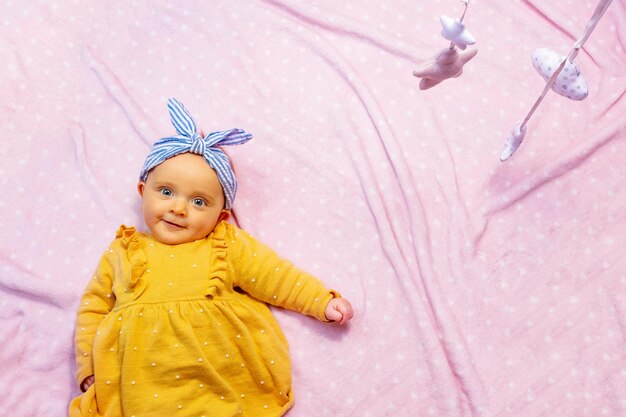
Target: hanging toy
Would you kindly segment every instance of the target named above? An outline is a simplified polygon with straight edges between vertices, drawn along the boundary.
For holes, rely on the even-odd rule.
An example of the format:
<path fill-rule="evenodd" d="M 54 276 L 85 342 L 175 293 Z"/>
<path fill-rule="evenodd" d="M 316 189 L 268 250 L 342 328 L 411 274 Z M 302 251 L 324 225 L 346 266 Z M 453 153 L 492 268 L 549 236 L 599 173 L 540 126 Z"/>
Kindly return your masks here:
<path fill-rule="evenodd" d="M 462 19 L 453 19 L 447 16 L 443 15 L 439 18 L 442 25 L 442 30 L 441 35 L 446 39 L 451 41 L 454 45 L 463 50 L 465 50 L 468 45 L 473 45 L 476 41 L 472 35 L 465 27 L 462 21 L 465 12 L 461 18 Z M 466 1 L 466 8 L 470 0 Z"/>
<path fill-rule="evenodd" d="M 585 99 L 588 94 L 588 90 L 587 85 L 578 66 L 574 61 L 566 62 L 561 72 L 556 78 L 551 88 L 556 93 L 573 100 L 578 101 Z M 534 51 L 532 58 L 532 62 L 535 69 L 547 82 L 559 66 L 566 58 L 566 57 L 546 48 L 539 48 Z"/>
<path fill-rule="evenodd" d="M 465 5 L 463 15 L 458 19 L 454 19 L 444 15 L 440 17 L 442 28 L 441 35 L 451 42 L 449 47 L 439 52 L 430 59 L 422 63 L 413 71 L 413 75 L 421 79 L 419 86 L 420 90 L 426 90 L 438 84 L 447 79 L 459 77 L 462 73 L 463 66 L 476 55 L 477 49 L 466 49 L 468 45 L 473 45 L 476 41 L 472 35 L 465 27 L 463 21 L 470 0 L 461 0 Z M 462 52 L 457 51 L 458 47 Z"/>
<path fill-rule="evenodd" d="M 506 139 L 500 158 L 503 163 L 510 158 L 520 146 L 526 134 L 526 125 L 533 114 L 547 93 L 551 89 L 558 94 L 573 100 L 579 101 L 585 99 L 588 95 L 587 85 L 578 66 L 574 60 L 580 50 L 613 0 L 600 0 L 582 35 L 574 44 L 567 57 L 561 55 L 546 48 L 535 49 L 532 58 L 533 67 L 547 82 L 542 92 L 523 121 L 517 123 Z"/>

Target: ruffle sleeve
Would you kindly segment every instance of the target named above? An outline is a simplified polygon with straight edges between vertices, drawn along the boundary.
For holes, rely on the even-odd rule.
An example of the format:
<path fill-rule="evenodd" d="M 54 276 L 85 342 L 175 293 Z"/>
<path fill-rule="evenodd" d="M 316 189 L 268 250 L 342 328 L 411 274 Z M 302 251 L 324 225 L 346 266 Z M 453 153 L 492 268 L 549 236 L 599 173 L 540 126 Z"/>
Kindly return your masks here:
<path fill-rule="evenodd" d="M 222 220 L 215 228 L 211 237 L 211 242 L 213 254 L 208 285 L 205 294 L 206 297 L 212 298 L 219 294 L 224 287 L 228 271 L 227 256 L 228 247 L 226 239 L 227 227 L 227 223 Z"/>
<path fill-rule="evenodd" d="M 146 284 L 146 280 L 142 278 L 146 270 L 147 258 L 145 253 L 141 246 L 139 235 L 134 227 L 129 227 L 122 225 L 117 231 L 116 236 L 120 241 L 122 248 L 126 249 L 128 260 L 128 264 L 122 262 L 123 281 L 127 284 L 128 292 L 134 293 L 134 299 L 140 296 L 145 289 Z"/>

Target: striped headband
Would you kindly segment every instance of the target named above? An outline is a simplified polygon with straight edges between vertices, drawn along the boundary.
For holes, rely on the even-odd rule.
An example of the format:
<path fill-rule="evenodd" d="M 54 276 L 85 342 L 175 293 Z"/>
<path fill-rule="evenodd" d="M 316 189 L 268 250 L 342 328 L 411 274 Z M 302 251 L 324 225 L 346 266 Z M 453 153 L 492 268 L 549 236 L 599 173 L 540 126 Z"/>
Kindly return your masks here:
<path fill-rule="evenodd" d="M 149 171 L 166 160 L 180 154 L 189 152 L 203 156 L 207 163 L 216 173 L 224 191 L 225 201 L 225 209 L 230 209 L 233 204 L 237 189 L 237 183 L 228 157 L 218 146 L 243 144 L 252 138 L 251 134 L 241 129 L 236 128 L 223 131 L 213 132 L 204 137 L 197 133 L 197 127 L 189 112 L 178 100 L 171 97 L 168 101 L 169 115 L 178 135 L 159 139 L 153 146 L 144 163 L 140 176 L 140 181 L 146 181 Z"/>

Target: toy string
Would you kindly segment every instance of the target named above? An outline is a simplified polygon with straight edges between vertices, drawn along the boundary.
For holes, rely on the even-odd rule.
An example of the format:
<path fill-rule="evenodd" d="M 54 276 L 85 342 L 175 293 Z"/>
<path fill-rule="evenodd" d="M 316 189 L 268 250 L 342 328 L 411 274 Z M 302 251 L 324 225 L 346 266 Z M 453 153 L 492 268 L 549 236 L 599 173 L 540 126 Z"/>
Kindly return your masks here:
<path fill-rule="evenodd" d="M 612 0 L 601 0 L 595 10 L 591 18 L 587 24 L 585 31 L 583 34 L 574 44 L 575 53 L 571 58 L 570 62 L 575 58 L 579 50 L 587 40 L 591 34 L 600 19 L 606 11 L 610 4 L 611 4 Z"/>
<path fill-rule="evenodd" d="M 462 1 L 465 5 L 463 13 L 459 20 L 462 22 L 464 18 L 467 11 L 467 9 L 469 5 L 470 0 L 462 0 Z"/>
<path fill-rule="evenodd" d="M 567 62 L 572 62 L 580 50 L 595 28 L 598 22 L 613 0 L 600 0 L 592 16 L 587 24 L 584 32 L 580 38 L 576 41 L 568 55 L 561 63 L 549 79 L 546 84 L 542 92 L 521 124 L 519 129 L 523 130 L 525 126 L 545 96 L 552 86 Z"/>

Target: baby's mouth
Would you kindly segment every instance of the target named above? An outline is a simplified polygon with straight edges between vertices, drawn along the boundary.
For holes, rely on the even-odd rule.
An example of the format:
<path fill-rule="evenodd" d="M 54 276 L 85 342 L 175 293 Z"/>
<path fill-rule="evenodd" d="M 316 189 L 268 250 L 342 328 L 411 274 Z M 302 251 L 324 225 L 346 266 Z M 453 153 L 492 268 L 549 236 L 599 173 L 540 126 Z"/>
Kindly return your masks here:
<path fill-rule="evenodd" d="M 184 226 L 168 221 L 164 219 L 162 219 L 162 222 L 164 222 L 166 226 L 171 227 L 169 228 L 179 229 L 183 229 L 184 227 Z"/>

